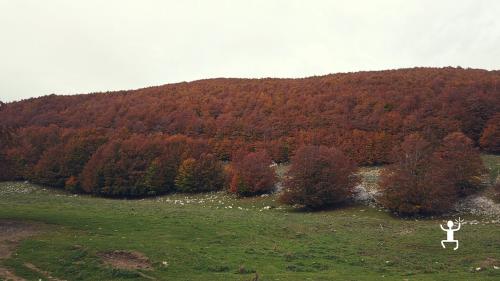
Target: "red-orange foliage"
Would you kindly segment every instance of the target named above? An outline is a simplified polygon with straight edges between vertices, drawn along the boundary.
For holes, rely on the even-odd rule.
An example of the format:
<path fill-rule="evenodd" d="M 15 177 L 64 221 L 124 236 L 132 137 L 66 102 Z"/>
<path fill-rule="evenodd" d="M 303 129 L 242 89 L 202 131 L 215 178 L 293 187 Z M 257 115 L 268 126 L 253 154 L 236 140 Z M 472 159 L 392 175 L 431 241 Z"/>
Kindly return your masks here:
<path fill-rule="evenodd" d="M 473 145 L 472 141 L 462 133 L 456 132 L 450 134 L 444 138 L 442 144 L 433 155 L 432 166 L 436 169 L 441 169 L 445 172 L 445 177 L 451 180 L 458 195 L 463 196 L 471 194 L 477 191 L 482 185 L 482 180 L 481 176 L 486 173 L 485 167 L 478 151 Z"/>
<path fill-rule="evenodd" d="M 214 153 L 220 160 L 230 160 L 235 150 L 265 150 L 275 162 L 287 162 L 299 146 L 306 145 L 322 145 L 338 148 L 359 164 L 383 164 L 391 161 L 390 154 L 391 148 L 402 141 L 407 134 L 418 132 L 434 146 L 439 146 L 443 138 L 450 133 L 460 131 L 483 149 L 495 153 L 499 152 L 498 122 L 500 107 L 500 72 L 457 68 L 414 68 L 396 70 L 339 74 L 301 79 L 214 79 L 152 87 L 136 90 L 68 96 L 53 95 L 10 103 L 0 106 L 0 127 L 16 128 L 13 145 L 8 148 L 0 144 L 0 153 L 12 172 L 7 177 L 11 179 L 32 179 L 62 186 L 68 177 L 78 173 L 82 161 L 76 161 L 75 167 L 63 167 L 72 171 L 64 174 L 59 164 L 44 166 L 43 162 L 52 157 L 61 163 L 65 161 L 56 147 L 66 150 L 67 134 L 81 134 L 77 131 L 97 130 L 106 141 L 108 155 L 98 154 L 110 158 L 112 143 L 119 138 L 125 139 L 137 134 L 147 139 L 158 134 L 169 136 L 180 134 L 192 139 L 201 140 L 209 146 L 204 152 Z M 152 182 L 156 186 L 163 185 L 152 176 L 164 169 L 165 161 L 160 161 L 162 150 L 158 150 L 149 170 L 150 178 L 141 182 Z M 127 175 L 115 174 L 117 182 L 128 183 Z M 93 163 L 100 162 L 96 157 L 88 155 Z M 111 167 L 107 173 L 120 172 Z M 130 149 L 141 149 L 141 146 L 130 146 Z M 101 190 L 96 185 L 91 190 Z M 145 162 L 135 155 L 139 162 Z M 73 165 L 71 160 L 66 165 Z"/>
<path fill-rule="evenodd" d="M 11 146 L 6 152 L 7 156 L 12 164 L 12 169 L 14 172 L 13 179 L 32 179 L 34 166 L 38 163 L 44 152 L 52 147 L 59 145 L 61 141 L 61 137 L 62 129 L 54 125 L 51 125 L 46 127 L 36 127 L 32 126 L 18 129 L 14 137 L 14 141 L 15 145 Z"/>
<path fill-rule="evenodd" d="M 287 175 L 287 179 L 284 186 L 285 189 L 280 198 L 285 204 L 297 204 L 312 208 L 317 208 L 332 207 L 347 200 L 351 197 L 353 189 L 358 182 L 359 178 L 355 175 L 357 168 L 354 162 L 345 156 L 342 152 L 337 149 L 320 146 L 306 146 L 298 149 L 291 162 L 291 167 Z"/>
<path fill-rule="evenodd" d="M 393 155 L 395 163 L 381 173 L 380 185 L 382 194 L 378 199 L 384 206 L 401 214 L 426 214 L 443 212 L 450 209 L 457 195 L 450 180 L 446 176 L 445 171 L 431 164 L 432 149 L 430 144 L 420 134 L 412 134 L 406 138 L 402 144 L 398 148 L 394 150 Z"/>
<path fill-rule="evenodd" d="M 252 152 L 245 155 L 240 155 L 236 156 L 232 163 L 230 172 L 231 174 L 230 191 L 241 196 L 249 196 L 263 193 L 267 193 L 273 190 L 277 179 L 275 173 L 274 169 L 270 167 L 272 161 L 264 151 L 257 152 Z"/>
<path fill-rule="evenodd" d="M 196 141 L 184 136 L 175 136 L 169 137 L 161 135 L 151 136 L 133 135 L 125 139 L 120 137 L 112 139 L 96 151 L 86 165 L 81 175 L 82 186 L 84 191 L 108 196 L 140 196 L 166 193 L 175 189 L 175 179 L 178 168 L 184 159 L 191 157 L 198 158 L 206 149 L 206 144 L 202 141 Z"/>
<path fill-rule="evenodd" d="M 80 130 L 76 131 L 72 130 L 65 130 L 61 135 L 61 141 L 53 146 L 45 150 L 36 164 L 33 168 L 31 179 L 35 182 L 56 187 L 65 187 L 69 179 L 72 178 L 67 187 L 67 189 L 74 192 L 79 191 L 80 183 L 77 178 L 92 155 L 102 144 L 106 142 L 106 138 L 102 136 L 102 132 L 94 130 Z"/>
<path fill-rule="evenodd" d="M 393 155 L 395 163 L 383 171 L 380 182 L 382 194 L 379 199 L 382 204 L 390 209 L 403 214 L 421 214 L 440 213 L 450 210 L 457 197 L 470 194 L 478 190 L 481 186 L 481 176 L 485 171 L 478 152 L 473 146 L 472 141 L 461 133 L 452 133 L 445 137 L 441 146 L 435 148 L 419 134 L 413 134 L 407 137 L 400 147 L 394 150 Z"/>
<path fill-rule="evenodd" d="M 487 123 L 481 137 L 480 142 L 482 148 L 486 151 L 492 153 L 496 153 L 496 154 L 500 153 L 500 113 L 496 113 Z"/>
<path fill-rule="evenodd" d="M 49 96 L 7 104 L 0 114 L 0 122 L 13 127 L 44 126 L 54 125 L 67 128 L 83 128 L 90 127 L 105 128 L 111 131 L 124 128 L 133 133 L 147 134 L 160 132 L 171 135 L 182 134 L 192 137 L 207 139 L 215 147 L 220 159 L 228 158 L 236 148 L 242 144 L 255 145 L 261 141 L 275 161 L 286 161 L 296 147 L 305 144 L 334 146 L 340 148 L 360 164 L 384 163 L 388 161 L 389 147 L 401 141 L 408 132 L 419 132 L 431 143 L 437 143 L 450 132 L 461 131 L 477 144 L 485 126 L 495 113 L 500 112 L 500 72 L 457 68 L 415 68 L 397 70 L 340 74 L 300 79 L 214 79 L 152 87 L 138 90 L 71 96 Z M 499 145 L 497 139 L 491 139 L 489 146 Z"/>

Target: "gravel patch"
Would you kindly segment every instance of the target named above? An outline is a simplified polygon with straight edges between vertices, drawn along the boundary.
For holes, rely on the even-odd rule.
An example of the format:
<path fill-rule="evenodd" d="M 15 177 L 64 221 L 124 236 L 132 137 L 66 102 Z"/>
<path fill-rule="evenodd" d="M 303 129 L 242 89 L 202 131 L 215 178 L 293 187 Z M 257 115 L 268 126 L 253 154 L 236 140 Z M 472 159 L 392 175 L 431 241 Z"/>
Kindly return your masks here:
<path fill-rule="evenodd" d="M 472 195 L 459 202 L 455 205 L 455 210 L 460 213 L 467 213 L 480 216 L 484 216 L 492 218 L 500 222 L 500 204 L 496 203 L 492 200 L 484 196 L 480 195 Z"/>

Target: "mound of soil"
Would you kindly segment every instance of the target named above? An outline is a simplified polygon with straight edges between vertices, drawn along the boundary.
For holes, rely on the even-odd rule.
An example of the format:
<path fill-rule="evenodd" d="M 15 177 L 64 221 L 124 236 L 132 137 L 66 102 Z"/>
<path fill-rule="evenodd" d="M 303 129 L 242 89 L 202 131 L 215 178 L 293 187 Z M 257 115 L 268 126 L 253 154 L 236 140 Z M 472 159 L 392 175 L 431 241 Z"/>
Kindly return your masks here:
<path fill-rule="evenodd" d="M 115 268 L 133 270 L 140 269 L 147 270 L 152 268 L 150 260 L 143 254 L 139 252 L 135 251 L 122 251 L 116 250 L 118 251 L 103 252 L 99 254 L 104 263 L 109 265 Z"/>

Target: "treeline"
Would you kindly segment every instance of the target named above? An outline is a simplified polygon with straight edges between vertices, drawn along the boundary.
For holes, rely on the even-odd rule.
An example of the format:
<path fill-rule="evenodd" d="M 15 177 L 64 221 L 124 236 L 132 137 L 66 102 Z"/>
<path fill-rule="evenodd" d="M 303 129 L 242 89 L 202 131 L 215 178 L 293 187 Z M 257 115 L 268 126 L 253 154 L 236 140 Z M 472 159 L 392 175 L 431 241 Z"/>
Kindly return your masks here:
<path fill-rule="evenodd" d="M 130 134 L 122 131 L 106 137 L 104 132 L 93 129 L 62 129 L 56 126 L 42 127 L 30 127 L 21 129 L 15 134 L 11 131 L 2 131 L 6 146 L 10 148 L 0 156 L 8 168 L 3 170 L 2 176 L 9 179 L 29 179 L 35 182 L 65 189 L 69 191 L 116 197 L 138 197 L 176 192 L 203 192 L 223 190 L 242 196 L 252 196 L 274 191 L 277 180 L 273 162 L 265 150 L 254 151 L 241 150 L 234 152 L 231 163 L 224 163 L 213 154 L 207 141 L 194 139 L 181 135 L 170 136 L 161 134 L 150 135 Z M 391 149 L 390 159 L 392 163 L 383 172 L 379 182 L 380 192 L 376 198 L 377 202 L 389 209 L 402 214 L 431 214 L 449 211 L 458 198 L 473 194 L 485 186 L 482 177 L 486 172 L 478 150 L 471 139 L 458 131 L 447 135 L 439 145 L 434 145 L 418 133 L 409 134 L 403 142 Z M 339 149 L 320 145 L 301 145 L 290 160 L 291 167 L 285 177 L 283 190 L 280 194 L 280 200 L 285 203 L 315 209 L 335 207 L 351 200 L 356 186 L 359 182 L 358 168 L 355 162 Z M 39 148 L 50 143 L 50 148 L 44 150 Z"/>
<path fill-rule="evenodd" d="M 440 145 L 434 146 L 418 133 L 407 136 L 403 142 L 392 150 L 391 157 L 393 163 L 384 170 L 379 180 L 379 191 L 375 200 L 386 208 L 400 214 L 409 215 L 424 215 L 444 213 L 451 210 L 459 198 L 476 193 L 485 186 L 481 178 L 486 172 L 478 151 L 473 145 L 472 141 L 462 133 L 456 132 L 446 136 Z M 281 201 L 288 204 L 296 204 L 311 208 L 321 208 L 337 206 L 351 199 L 354 193 L 354 189 L 359 181 L 356 165 L 339 150 L 322 146 L 304 146 L 297 151 L 291 162 L 291 167 L 284 184 L 285 189 L 280 196 Z"/>
<path fill-rule="evenodd" d="M 269 192 L 274 189 L 276 178 L 271 167 L 272 161 L 265 151 L 251 152 L 240 150 L 236 152 L 230 165 L 226 165 L 214 154 L 208 142 L 202 139 L 195 139 L 182 135 L 169 136 L 160 133 L 152 135 L 138 134 L 131 134 L 125 131 L 107 134 L 105 130 L 89 129 L 65 129 L 53 125 L 46 127 L 28 127 L 3 133 L 1 137 L 10 142 L 5 142 L 4 153 L 0 154 L 2 161 L 1 179 L 6 180 L 12 179 L 17 180 L 27 179 L 37 183 L 65 189 L 71 192 L 78 192 L 115 197 L 138 197 L 163 194 L 171 192 L 200 192 L 215 191 L 227 188 L 238 195 L 247 196 Z"/>
<path fill-rule="evenodd" d="M 69 96 L 53 95 L 5 104 L 0 107 L 0 179 L 26 179 L 76 192 L 83 192 L 109 196 L 146 196 L 176 191 L 191 192 L 215 190 L 225 188 L 242 196 L 269 192 L 277 178 L 269 167 L 272 162 L 288 162 L 306 155 L 327 155 L 352 170 L 354 166 L 396 163 L 400 160 L 394 156 L 394 149 L 407 141 L 408 136 L 417 135 L 426 141 L 430 151 L 439 148 L 450 134 L 462 134 L 472 148 L 492 153 L 500 153 L 500 72 L 457 68 L 416 68 L 397 70 L 340 74 L 300 79 L 212 79 L 127 91 Z M 295 193 L 287 193 L 289 202 L 301 202 Z M 356 181 L 341 179 L 351 187 Z M 335 203 L 348 194 L 329 200 Z M 322 147 L 319 151 L 304 148 L 311 147 Z"/>
<path fill-rule="evenodd" d="M 62 128 L 85 129 L 103 129 L 109 132 L 126 131 L 131 134 L 148 134 L 182 135 L 207 141 L 218 158 L 229 161 L 234 151 L 241 149 L 253 150 L 264 149 L 275 162 L 287 162 L 301 144 L 322 145 L 339 148 L 359 164 L 368 165 L 388 163 L 391 149 L 411 133 L 418 132 L 432 143 L 439 143 L 443 137 L 452 132 L 462 132 L 483 150 L 496 153 L 500 151 L 498 142 L 500 95 L 500 72 L 457 68 L 415 68 L 398 70 L 338 74 L 300 79 L 214 79 L 174 84 L 129 91 L 70 96 L 57 96 L 53 95 L 6 104 L 0 114 L 1 124 L 14 128 L 58 126 Z"/>

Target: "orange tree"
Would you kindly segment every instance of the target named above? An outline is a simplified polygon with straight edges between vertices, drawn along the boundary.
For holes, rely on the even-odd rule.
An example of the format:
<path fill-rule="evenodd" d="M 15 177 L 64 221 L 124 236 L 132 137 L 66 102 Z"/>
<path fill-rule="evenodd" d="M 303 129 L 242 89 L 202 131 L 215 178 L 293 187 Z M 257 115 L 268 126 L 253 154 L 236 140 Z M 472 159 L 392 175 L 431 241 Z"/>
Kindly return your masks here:
<path fill-rule="evenodd" d="M 289 171 L 284 185 L 285 189 L 280 198 L 282 202 L 289 204 L 297 204 L 312 208 L 316 208 L 331 207 L 343 202 L 351 197 L 353 189 L 358 182 L 358 178 L 355 174 L 357 169 L 356 164 L 339 150 L 322 146 L 306 146 L 298 149 L 291 162 L 291 167 Z"/>

